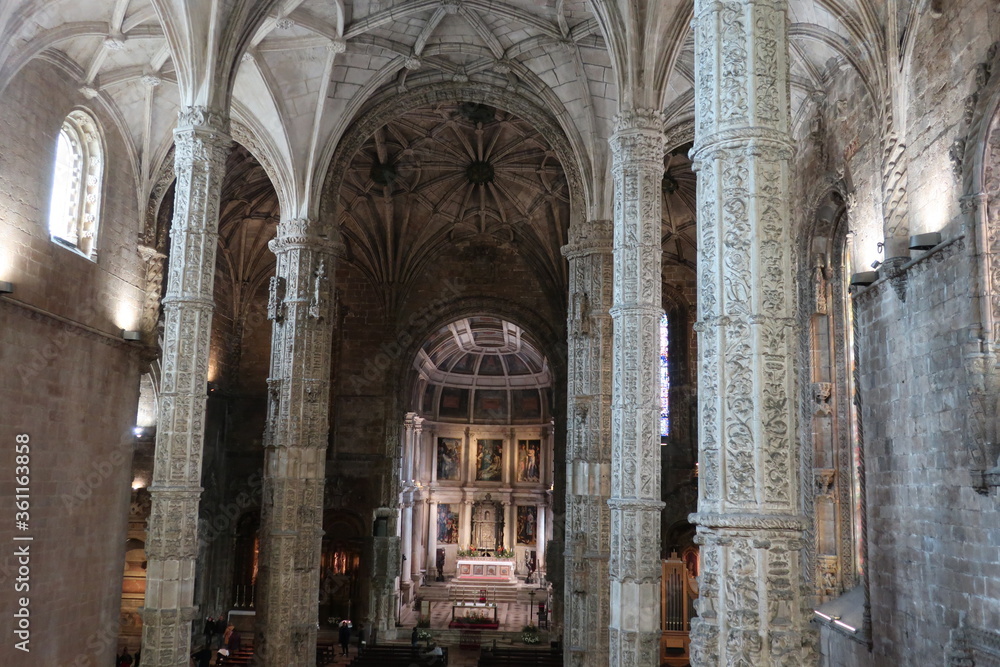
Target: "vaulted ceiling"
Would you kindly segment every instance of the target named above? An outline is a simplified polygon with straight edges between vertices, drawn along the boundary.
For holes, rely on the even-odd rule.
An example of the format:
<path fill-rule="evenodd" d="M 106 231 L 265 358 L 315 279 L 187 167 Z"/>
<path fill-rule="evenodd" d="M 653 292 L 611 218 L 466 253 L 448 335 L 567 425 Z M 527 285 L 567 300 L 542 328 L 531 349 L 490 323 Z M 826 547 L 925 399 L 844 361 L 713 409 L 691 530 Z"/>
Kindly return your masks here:
<path fill-rule="evenodd" d="M 264 164 L 275 183 L 286 214 L 296 217 L 316 215 L 325 170 L 341 137 L 370 99 L 441 82 L 493 86 L 537 104 L 555 119 L 575 150 L 587 195 L 588 216 L 607 217 L 610 203 L 607 139 L 622 93 L 620 85 L 642 80 L 675 122 L 693 114 L 691 17 L 693 0 L 273 0 L 262 2 L 189 3 L 182 0 L 8 0 L 0 4 L 0 90 L 34 57 L 57 62 L 75 74 L 84 93 L 98 98 L 112 110 L 130 144 L 140 206 L 146 201 L 169 149 L 179 103 L 210 99 L 200 92 L 204 84 L 187 71 L 205 59 L 199 48 L 214 48 L 234 62 L 211 65 L 232 88 L 235 134 Z M 906 0 L 790 0 L 793 114 L 800 119 L 810 97 L 822 91 L 835 69 L 854 67 L 874 96 L 891 91 L 890 72 L 898 69 L 915 40 L 915 26 L 927 4 Z M 217 22 L 235 39 L 212 37 L 214 46 L 198 47 L 200 35 Z M 645 45 L 642 57 L 627 55 L 629 45 Z M 651 67 L 655 74 L 628 73 L 635 67 Z M 631 25 L 639 16 L 649 24 L 640 30 Z"/>
<path fill-rule="evenodd" d="M 521 254 L 541 279 L 565 292 L 561 246 L 567 242 L 570 204 L 564 169 L 546 139 L 525 120 L 485 104 L 449 102 L 422 107 L 408 112 L 376 130 L 352 158 L 340 190 L 341 233 L 350 259 L 377 285 L 413 286 L 429 264 L 451 250 L 467 247 L 478 253 L 498 248 Z"/>

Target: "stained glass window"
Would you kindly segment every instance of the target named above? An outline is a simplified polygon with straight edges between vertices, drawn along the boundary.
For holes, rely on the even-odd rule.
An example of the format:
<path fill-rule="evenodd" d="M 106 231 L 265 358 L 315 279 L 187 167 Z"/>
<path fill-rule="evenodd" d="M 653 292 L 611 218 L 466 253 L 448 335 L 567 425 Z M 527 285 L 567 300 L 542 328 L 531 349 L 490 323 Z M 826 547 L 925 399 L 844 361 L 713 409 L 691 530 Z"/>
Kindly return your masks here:
<path fill-rule="evenodd" d="M 661 410 L 660 421 L 660 437 L 668 436 L 670 431 L 669 400 L 670 379 L 669 374 L 669 320 L 665 313 L 660 319 L 660 398 Z"/>

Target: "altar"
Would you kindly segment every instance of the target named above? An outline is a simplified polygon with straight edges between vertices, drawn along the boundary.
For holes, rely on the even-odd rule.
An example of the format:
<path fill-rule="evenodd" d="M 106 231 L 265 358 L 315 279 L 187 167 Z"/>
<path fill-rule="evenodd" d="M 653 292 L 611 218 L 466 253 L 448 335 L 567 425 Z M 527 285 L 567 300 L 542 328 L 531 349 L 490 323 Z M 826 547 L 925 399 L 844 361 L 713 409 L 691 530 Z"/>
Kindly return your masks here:
<path fill-rule="evenodd" d="M 456 580 L 462 582 L 516 582 L 515 569 L 515 562 L 511 559 L 485 558 L 481 556 L 471 558 L 459 558 L 456 562 Z"/>

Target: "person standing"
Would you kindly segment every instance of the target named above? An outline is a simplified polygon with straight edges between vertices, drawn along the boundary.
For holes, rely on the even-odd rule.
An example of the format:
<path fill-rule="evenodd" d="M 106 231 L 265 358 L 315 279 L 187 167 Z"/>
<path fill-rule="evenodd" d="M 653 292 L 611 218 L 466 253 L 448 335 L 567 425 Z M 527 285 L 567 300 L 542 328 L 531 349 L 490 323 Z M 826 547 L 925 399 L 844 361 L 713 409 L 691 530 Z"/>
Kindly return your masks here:
<path fill-rule="evenodd" d="M 411 633 L 411 648 L 417 648 L 418 644 L 418 629 L 415 625 Z"/>
<path fill-rule="evenodd" d="M 358 655 L 361 655 L 364 651 L 366 645 L 366 641 L 365 628 L 364 624 L 359 622 L 357 629 Z"/>
<path fill-rule="evenodd" d="M 338 635 L 339 642 L 342 649 L 342 655 L 348 655 L 348 648 L 351 634 L 351 630 L 348 620 L 343 620 L 340 624 Z"/>
<path fill-rule="evenodd" d="M 205 620 L 203 632 L 205 637 L 205 643 L 206 647 L 211 648 L 212 643 L 212 639 L 216 632 L 216 621 L 209 615 Z"/>

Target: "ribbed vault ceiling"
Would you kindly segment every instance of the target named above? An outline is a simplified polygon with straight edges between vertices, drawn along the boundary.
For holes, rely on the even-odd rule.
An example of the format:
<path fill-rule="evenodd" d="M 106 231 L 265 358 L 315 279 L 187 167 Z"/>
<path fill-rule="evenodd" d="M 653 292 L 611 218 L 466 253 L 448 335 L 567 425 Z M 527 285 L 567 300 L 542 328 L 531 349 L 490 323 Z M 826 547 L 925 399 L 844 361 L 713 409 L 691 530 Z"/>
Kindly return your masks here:
<path fill-rule="evenodd" d="M 341 231 L 351 259 L 376 284 L 406 287 L 419 280 L 427 265 L 454 248 L 470 248 L 475 252 L 498 248 L 521 254 L 544 282 L 563 284 L 565 264 L 558 250 L 566 241 L 569 218 L 569 197 L 564 171 L 549 143 L 526 121 L 496 108 L 472 103 L 449 103 L 423 107 L 407 113 L 378 129 L 353 157 L 340 189 Z"/>
<path fill-rule="evenodd" d="M 665 70 L 660 99 L 672 120 L 692 115 L 694 61 L 689 23 L 692 2 L 683 0 L 279 0 L 263 22 L 247 25 L 219 23 L 229 30 L 249 32 L 247 57 L 234 63 L 234 116 L 265 136 L 282 197 L 304 207 L 312 206 L 333 148 L 371 96 L 443 81 L 496 85 L 546 108 L 560 122 L 578 153 L 593 203 L 606 209 L 607 142 L 620 93 L 607 37 L 630 16 L 657 17 L 648 34 L 664 36 L 655 44 L 656 67 Z M 183 55 L 174 54 L 166 38 L 169 33 L 175 45 L 185 43 L 176 26 L 215 25 L 211 12 L 228 13 L 236 3 L 129 0 L 9 0 L 0 4 L 0 90 L 34 57 L 58 63 L 71 72 L 87 95 L 102 97 L 129 142 L 141 208 L 157 179 L 160 165 L 169 153 L 180 97 L 177 83 L 185 63 L 205 45 L 191 43 Z M 793 116 L 800 122 L 838 69 L 854 68 L 878 104 L 894 90 L 889 72 L 899 71 L 917 40 L 915 28 L 930 3 L 897 0 L 895 16 L 888 16 L 885 0 L 789 0 Z"/>

